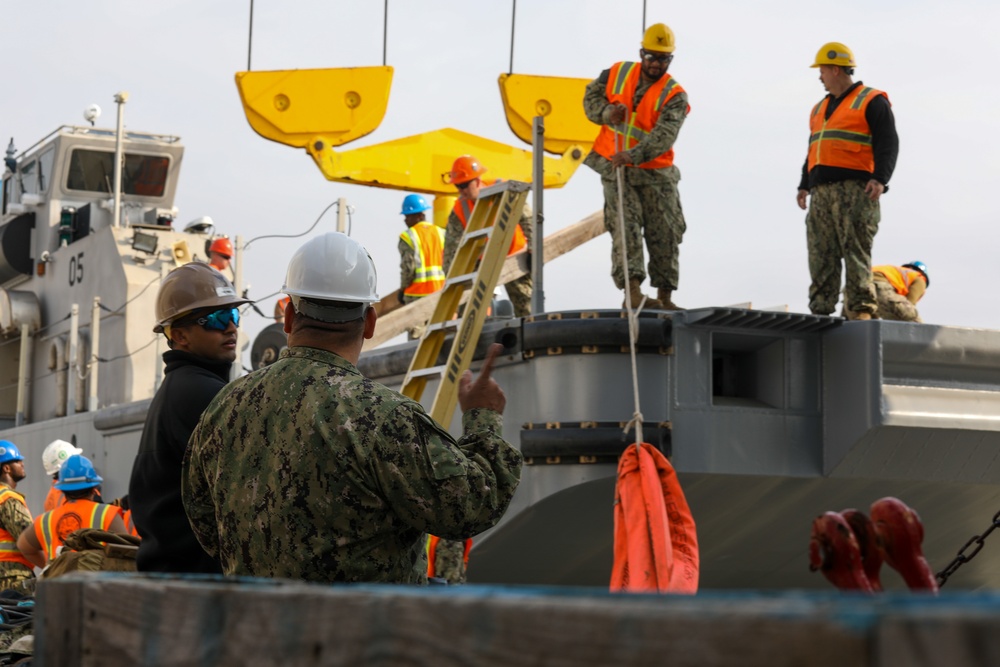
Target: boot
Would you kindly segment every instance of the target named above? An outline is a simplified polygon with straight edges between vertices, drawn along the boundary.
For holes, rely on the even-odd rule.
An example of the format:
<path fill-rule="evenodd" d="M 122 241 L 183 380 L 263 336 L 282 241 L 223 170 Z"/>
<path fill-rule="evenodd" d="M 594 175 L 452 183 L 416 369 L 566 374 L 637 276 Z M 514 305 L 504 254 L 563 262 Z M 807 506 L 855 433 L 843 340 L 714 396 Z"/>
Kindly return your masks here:
<path fill-rule="evenodd" d="M 641 280 L 633 278 L 629 278 L 629 288 L 626 297 L 626 301 L 623 301 L 622 309 L 626 308 L 628 295 L 631 295 L 631 305 L 633 309 L 637 309 L 644 296 L 641 289 Z M 658 310 L 663 308 L 661 302 L 655 299 L 647 298 L 643 306 L 644 310 L 654 309 Z"/>
<path fill-rule="evenodd" d="M 672 302 L 671 298 L 672 294 L 671 290 L 663 288 L 658 288 L 658 299 L 661 303 L 664 310 L 668 310 L 675 311 L 683 309 Z"/>
<path fill-rule="evenodd" d="M 871 314 L 866 312 L 859 312 L 854 314 L 853 319 L 857 321 L 868 321 L 872 319 Z"/>

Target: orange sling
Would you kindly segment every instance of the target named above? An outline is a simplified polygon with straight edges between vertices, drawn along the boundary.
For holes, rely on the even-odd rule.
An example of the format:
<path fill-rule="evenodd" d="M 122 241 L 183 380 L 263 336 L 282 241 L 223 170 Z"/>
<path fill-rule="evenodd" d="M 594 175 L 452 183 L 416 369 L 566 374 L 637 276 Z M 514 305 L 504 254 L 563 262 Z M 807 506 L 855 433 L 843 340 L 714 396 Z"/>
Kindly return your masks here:
<path fill-rule="evenodd" d="M 632 445 L 623 453 L 619 462 L 615 499 L 614 530 L 614 558 L 610 588 L 612 592 L 651 592 L 693 594 L 697 592 L 699 572 L 699 555 L 695 523 L 672 465 L 660 451 L 647 443 L 642 443 L 640 452 Z"/>

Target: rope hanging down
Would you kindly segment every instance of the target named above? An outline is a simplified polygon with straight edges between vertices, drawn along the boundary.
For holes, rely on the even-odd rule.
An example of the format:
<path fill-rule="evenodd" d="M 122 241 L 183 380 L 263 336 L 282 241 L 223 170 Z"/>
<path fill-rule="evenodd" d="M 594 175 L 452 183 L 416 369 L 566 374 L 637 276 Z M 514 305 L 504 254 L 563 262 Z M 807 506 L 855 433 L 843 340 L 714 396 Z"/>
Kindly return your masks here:
<path fill-rule="evenodd" d="M 625 433 L 634 423 L 636 440 L 635 444 L 638 449 L 643 441 L 642 425 L 643 417 L 640 408 L 639 389 L 637 373 L 636 346 L 638 334 L 638 316 L 646 300 L 645 295 L 633 313 L 633 308 L 631 291 L 628 284 L 628 261 L 624 217 L 624 167 L 615 168 L 618 194 L 617 201 L 617 211 L 620 255 L 625 291 L 625 300 L 629 329 L 630 351 L 634 404 L 635 408 L 632 419 L 625 427 Z M 616 154 L 624 149 L 623 144 L 624 128 L 622 133 L 616 133 L 615 140 Z"/>

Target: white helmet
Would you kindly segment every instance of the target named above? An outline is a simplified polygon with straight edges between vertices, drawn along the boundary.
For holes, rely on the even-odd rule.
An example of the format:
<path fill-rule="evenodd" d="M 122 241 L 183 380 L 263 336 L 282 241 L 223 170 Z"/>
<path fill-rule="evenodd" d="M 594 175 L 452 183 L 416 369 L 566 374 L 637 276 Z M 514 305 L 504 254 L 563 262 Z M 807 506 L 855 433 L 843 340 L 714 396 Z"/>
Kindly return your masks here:
<path fill-rule="evenodd" d="M 360 243 L 342 233 L 330 232 L 312 239 L 299 248 L 290 261 L 282 291 L 290 296 L 297 312 L 317 320 L 329 322 L 345 322 L 360 318 L 371 304 L 379 300 L 376 290 L 377 277 L 375 265 L 369 253 Z M 346 302 L 359 305 L 348 309 L 332 307 L 314 302 L 318 300 Z"/>
<path fill-rule="evenodd" d="M 64 440 L 58 439 L 49 444 L 43 452 L 42 456 L 43 466 L 47 475 L 54 476 L 59 472 L 62 465 L 70 456 L 82 454 L 83 450 Z"/>

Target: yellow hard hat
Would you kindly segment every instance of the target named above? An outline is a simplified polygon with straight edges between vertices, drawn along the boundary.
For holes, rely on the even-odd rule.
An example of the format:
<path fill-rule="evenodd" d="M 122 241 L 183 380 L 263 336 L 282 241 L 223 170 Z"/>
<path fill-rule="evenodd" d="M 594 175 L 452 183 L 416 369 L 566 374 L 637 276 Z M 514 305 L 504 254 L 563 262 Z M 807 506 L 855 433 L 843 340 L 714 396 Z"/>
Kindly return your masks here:
<path fill-rule="evenodd" d="M 645 31 L 641 47 L 647 51 L 663 53 L 673 53 L 675 49 L 675 39 L 673 31 L 666 25 L 662 23 L 658 23 L 651 26 Z"/>
<path fill-rule="evenodd" d="M 846 67 L 857 67 L 852 50 L 842 43 L 836 42 L 830 42 L 823 45 L 817 53 L 814 64 L 810 67 L 818 67 L 822 65 L 832 65 Z"/>

